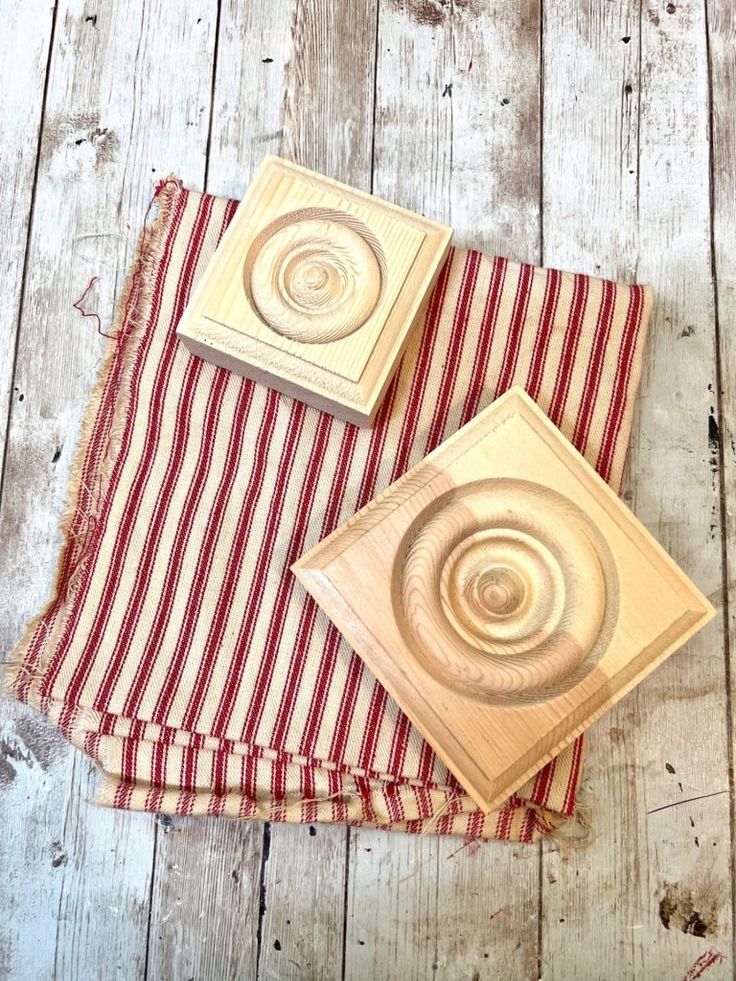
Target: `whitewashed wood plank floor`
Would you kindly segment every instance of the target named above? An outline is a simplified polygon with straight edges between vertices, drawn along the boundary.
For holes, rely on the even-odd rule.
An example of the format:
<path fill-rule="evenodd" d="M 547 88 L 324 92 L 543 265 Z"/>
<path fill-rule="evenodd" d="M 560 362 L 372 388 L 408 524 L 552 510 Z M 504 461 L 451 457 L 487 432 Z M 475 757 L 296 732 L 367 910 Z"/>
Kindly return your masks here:
<path fill-rule="evenodd" d="M 628 504 L 710 595 L 722 615 L 592 729 L 582 783 L 596 837 L 588 849 L 561 853 L 553 846 L 483 845 L 338 828 L 164 819 L 102 810 L 89 803 L 95 773 L 42 719 L 4 699 L 0 707 L 0 977 L 14 979 L 401 979 L 717 979 L 734 977 L 733 668 L 736 550 L 736 4 L 731 0 L 530 0 L 107 0 L 0 0 L 0 271 L 0 452 L 0 646 L 6 654 L 47 595 L 58 543 L 56 527 L 79 423 L 104 343 L 71 306 L 92 275 L 100 277 L 89 300 L 108 323 L 153 182 L 172 169 L 193 187 L 240 196 L 263 153 L 276 152 L 454 225 L 457 242 L 527 260 L 654 285 L 657 299 L 625 493 Z"/>

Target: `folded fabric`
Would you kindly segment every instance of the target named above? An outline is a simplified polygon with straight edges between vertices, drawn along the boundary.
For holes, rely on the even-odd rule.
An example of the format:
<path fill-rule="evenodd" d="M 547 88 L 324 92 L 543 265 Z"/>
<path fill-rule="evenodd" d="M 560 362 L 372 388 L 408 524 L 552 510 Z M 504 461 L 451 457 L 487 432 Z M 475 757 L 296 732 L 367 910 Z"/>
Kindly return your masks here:
<path fill-rule="evenodd" d="M 574 809 L 582 746 L 580 739 L 545 767 L 498 811 L 483 815 L 289 572 L 291 563 L 512 385 L 521 384 L 612 487 L 620 487 L 651 300 L 649 290 L 521 264 L 471 251 L 451 252 L 371 430 L 358 428 L 191 356 L 176 339 L 175 327 L 236 206 L 234 201 L 187 190 L 173 177 L 157 187 L 158 219 L 144 230 L 84 426 L 73 472 L 53 597 L 15 650 L 5 683 L 15 697 L 45 712 L 103 770 L 99 801 L 121 808 L 312 822 L 338 821 L 385 828 L 529 841 L 556 828 Z"/>

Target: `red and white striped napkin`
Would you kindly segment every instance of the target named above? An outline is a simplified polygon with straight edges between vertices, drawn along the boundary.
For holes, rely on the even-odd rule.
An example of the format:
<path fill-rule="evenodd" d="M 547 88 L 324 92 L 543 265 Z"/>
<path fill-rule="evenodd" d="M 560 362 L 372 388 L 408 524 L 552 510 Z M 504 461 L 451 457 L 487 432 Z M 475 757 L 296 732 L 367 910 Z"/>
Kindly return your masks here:
<path fill-rule="evenodd" d="M 291 563 L 512 385 L 521 384 L 612 486 L 618 489 L 625 460 L 651 298 L 649 290 L 536 267 L 468 251 L 452 251 L 372 429 L 361 429 L 190 356 L 176 339 L 175 326 L 235 209 L 235 201 L 189 191 L 172 178 L 156 189 L 160 216 L 143 234 L 98 383 L 88 409 L 74 469 L 53 598 L 19 642 L 5 684 L 17 698 L 45 712 L 103 771 L 99 801 L 122 808 L 298 821 L 335 821 L 411 831 L 531 840 L 554 829 L 573 812 L 580 765 L 581 739 L 549 764 L 498 812 L 483 815 L 289 572 Z"/>

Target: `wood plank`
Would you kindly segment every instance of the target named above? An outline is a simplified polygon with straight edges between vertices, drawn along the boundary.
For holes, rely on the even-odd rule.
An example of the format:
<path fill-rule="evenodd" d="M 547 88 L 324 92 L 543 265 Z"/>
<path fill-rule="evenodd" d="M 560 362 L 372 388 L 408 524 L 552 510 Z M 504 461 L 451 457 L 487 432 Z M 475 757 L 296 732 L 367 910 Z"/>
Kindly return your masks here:
<path fill-rule="evenodd" d="M 370 191 L 373 124 L 373 91 L 375 60 L 376 0 L 367 3 L 354 0 L 337 5 L 322 1 L 296 0 L 291 23 L 291 54 L 285 70 L 279 153 L 294 162 L 365 191 Z M 259 977 L 285 979 L 306 977 L 331 979 L 342 975 L 347 833 L 342 826 L 315 827 L 274 824 L 270 828 L 270 854 L 264 868 L 264 902 Z"/>
<path fill-rule="evenodd" d="M 33 979 L 111 976 L 123 965 L 127 977 L 142 977 L 144 971 L 152 833 L 150 817 L 103 810 L 92 803 L 97 778 L 94 764 L 71 749 L 58 732 L 35 712 L 3 701 L 0 722 L 0 816 L 5 830 L 0 857 L 0 904 L 4 913 L 0 927 L 0 957 L 4 978 Z"/>
<path fill-rule="evenodd" d="M 687 0 L 664 6 L 566 2 L 546 6 L 544 29 L 544 262 L 652 284 L 657 298 L 630 461 L 630 477 L 623 498 L 711 599 L 718 600 L 721 584 L 719 500 L 708 441 L 708 417 L 715 377 L 713 293 L 710 280 L 707 68 L 702 4 Z M 709 978 L 730 976 L 731 968 L 716 955 L 730 953 L 728 767 L 723 639 L 718 618 L 591 730 L 584 773 L 596 839 L 589 848 L 566 855 L 545 848 L 541 974 L 550 979 L 683 977 L 699 957 L 709 959 Z"/>
<path fill-rule="evenodd" d="M 325 27 L 324 10 L 303 3 L 296 10 L 288 0 L 275 8 L 231 3 L 222 5 L 208 169 L 208 190 L 241 195 L 263 153 L 278 151 L 364 188 L 369 185 L 369 169 L 359 175 L 337 157 L 311 156 L 299 148 L 294 131 L 304 126 L 301 116 L 306 110 L 297 91 L 299 80 L 316 71 L 322 91 L 330 94 L 322 109 L 345 126 L 357 128 L 353 113 L 370 114 L 354 96 L 340 97 L 345 85 L 327 86 L 314 65 L 321 51 L 311 39 Z M 249 837 L 250 849 L 246 864 L 260 871 L 260 922 L 255 945 L 261 952 L 259 976 L 290 977 L 300 965 L 309 964 L 314 977 L 337 975 L 341 964 L 346 829 L 337 827 L 318 828 L 251 825 L 258 837 Z M 192 883 L 207 874 L 212 895 L 227 894 L 232 888 L 229 877 L 243 857 L 238 834 L 224 831 L 225 822 L 190 822 L 186 828 L 186 866 L 178 858 L 181 849 L 172 833 L 159 840 L 154 887 L 155 904 L 151 925 L 152 951 L 160 927 L 167 931 L 165 952 L 152 952 L 151 965 L 166 965 L 166 950 L 172 956 L 179 936 L 190 936 L 190 946 L 185 963 L 190 973 L 205 965 L 208 972 L 228 976 L 233 959 L 215 960 L 216 945 L 204 939 L 242 933 L 239 903 L 201 909 L 185 900 L 174 909 L 174 917 L 162 923 L 170 908 L 163 897 L 173 895 L 171 885 L 159 882 L 170 866 L 187 867 Z M 329 35 L 338 46 L 355 34 L 357 7 L 340 12 L 345 21 L 336 26 L 334 13 L 330 13 Z M 215 846 L 219 857 L 214 870 L 209 868 L 209 856 Z M 249 951 L 254 943 L 249 919 L 245 934 Z M 373 42 L 360 50 L 361 57 L 372 56 Z M 257 38 L 259 43 L 243 46 L 242 36 Z M 367 149 L 370 145 L 369 130 L 361 137 Z M 263 833 L 268 846 L 264 851 L 259 834 Z M 281 141 L 286 130 L 289 149 Z M 259 884 L 249 876 L 251 888 Z M 344 146 L 350 156 L 355 148 Z M 176 932 L 168 924 L 176 920 Z"/>
<path fill-rule="evenodd" d="M 210 145 L 208 154 L 207 187 L 208 192 L 241 199 L 263 155 L 280 153 L 283 131 L 282 121 L 286 73 L 290 66 L 294 42 L 291 28 L 296 0 L 273 0 L 268 5 L 243 3 L 238 0 L 222 0 L 221 7 L 217 62 L 215 68 Z"/>
<path fill-rule="evenodd" d="M 6 592 L 0 631 L 3 649 L 11 649 L 24 624 L 48 596 L 58 546 L 57 521 L 65 497 L 69 466 L 83 411 L 105 343 L 71 305 L 94 274 L 101 280 L 87 302 L 108 323 L 153 182 L 175 160 L 187 181 L 202 175 L 207 134 L 206 110 L 209 102 L 212 23 L 200 16 L 199 5 L 139 4 L 120 2 L 91 13 L 83 0 L 66 0 L 58 6 L 19 340 L 0 527 L 0 571 Z M 0 816 L 4 829 L 0 904 L 14 914 L 2 920 L 3 965 L 11 977 L 72 978 L 144 974 L 154 825 L 152 818 L 103 810 L 91 804 L 93 781 L 87 760 L 75 753 L 42 719 L 7 701 L 2 702 L 5 774 L 10 782 L 0 802 Z M 171 91 L 189 93 L 172 101 Z"/>
<path fill-rule="evenodd" d="M 149 939 L 149 977 L 256 977 L 263 905 L 264 827 L 260 822 L 247 823 L 222 820 L 185 820 L 162 816 L 156 844 Z M 280 113 L 283 100 L 283 63 L 288 54 L 291 0 L 282 0 L 268 7 L 225 0 L 221 4 L 213 82 L 209 140 L 204 179 L 196 176 L 193 186 L 203 187 L 210 192 L 241 197 L 264 153 L 278 151 Z M 242 44 L 245 36 L 253 43 Z"/>
<path fill-rule="evenodd" d="M 373 192 L 453 226 L 455 245 L 476 247 L 535 262 L 539 257 L 539 3 L 505 1 L 493 5 L 383 2 L 380 6 Z M 395 835 L 364 830 L 351 831 L 345 966 L 347 978 L 492 977 L 537 978 L 538 848 L 497 843 L 463 846 L 463 840 Z"/>
<path fill-rule="evenodd" d="M 431 836 L 421 837 L 360 829 L 351 833 L 348 900 L 346 978 L 416 979 L 525 978 L 537 980 L 537 952 L 538 848 L 499 842 L 464 841 L 461 837 Z"/>
<path fill-rule="evenodd" d="M 255 978 L 258 944 L 260 865 L 263 829 L 259 823 L 242 821 L 174 818 L 162 815 L 157 818 L 158 827 L 151 902 L 151 933 L 149 945 L 148 976 L 152 978 Z"/>
<path fill-rule="evenodd" d="M 12 379 L 23 274 L 29 224 L 35 188 L 36 167 L 51 35 L 53 30 L 54 11 L 45 0 L 34 0 L 23 7 L 9 0 L 0 1 L 0 17 L 13 44 L 5 46 L 0 72 L 0 117 L 4 122 L 0 150 L 0 267 L 3 273 L 3 304 L 0 313 L 0 453 L 0 462 L 4 457 L 7 419 L 10 411 Z"/>
<path fill-rule="evenodd" d="M 736 120 L 733 109 L 736 99 L 736 10 L 733 5 L 709 1 L 706 6 L 710 79 L 711 137 L 712 242 L 719 366 L 715 389 L 717 398 L 709 414 L 709 447 L 721 467 L 721 529 L 724 565 L 723 608 L 731 689 L 729 693 L 730 749 L 730 769 L 733 774 L 736 737 L 733 711 L 736 688 L 733 657 L 736 646 L 736 380 L 734 373 L 736 357 L 736 261 L 733 245 L 736 234 L 736 202 L 733 191 Z M 736 845 L 732 833 L 732 853 L 731 870 L 732 912 L 736 912 Z M 736 803 L 731 786 L 731 828 L 735 827 Z M 736 927 L 734 927 L 732 963 L 736 960 Z"/>
<path fill-rule="evenodd" d="M 377 0 L 348 0 L 338 5 L 325 0 L 297 0 L 293 10 L 291 56 L 285 71 L 284 98 L 279 153 L 291 161 L 362 190 L 369 191 L 372 166 Z"/>
<path fill-rule="evenodd" d="M 258 977 L 263 981 L 280 981 L 305 978 L 330 980 L 342 977 L 347 830 L 343 827 L 321 824 L 305 825 L 274 824 L 268 826 L 264 868 L 261 940 Z"/>

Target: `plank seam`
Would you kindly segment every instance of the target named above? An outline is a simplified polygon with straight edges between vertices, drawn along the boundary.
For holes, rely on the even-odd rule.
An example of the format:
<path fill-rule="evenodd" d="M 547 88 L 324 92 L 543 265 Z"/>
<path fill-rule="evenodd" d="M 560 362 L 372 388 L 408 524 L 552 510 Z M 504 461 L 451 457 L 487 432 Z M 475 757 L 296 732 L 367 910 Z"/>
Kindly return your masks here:
<path fill-rule="evenodd" d="M 373 193 L 374 187 L 375 157 L 375 144 L 378 76 L 379 48 L 380 8 L 380 0 L 376 0 L 375 34 L 374 55 L 373 92 L 372 121 L 371 144 L 370 175 L 370 192 Z"/>
<path fill-rule="evenodd" d="M 150 878 L 149 892 L 148 915 L 147 919 L 143 974 L 143 981 L 148 981 L 149 973 L 150 947 L 152 920 L 154 886 L 156 881 L 158 846 L 158 839 L 159 825 L 157 819 L 154 825 L 154 834 Z"/>
<path fill-rule="evenodd" d="M 217 0 L 215 24 L 212 69 L 210 99 L 210 109 L 205 150 L 204 183 L 204 191 L 208 190 L 210 156 L 213 127 L 215 99 L 219 46 L 222 0 Z"/>
<path fill-rule="evenodd" d="M 726 475 L 726 462 L 723 444 L 723 422 L 724 418 L 723 393 L 723 375 L 717 256 L 715 234 L 716 203 L 713 142 L 714 130 L 713 70 L 708 0 L 703 0 L 707 75 L 708 105 L 708 160 L 711 274 L 714 311 L 713 315 L 715 354 L 715 398 L 720 437 L 717 448 L 719 473 L 718 477 L 719 513 L 721 544 L 722 611 L 726 700 L 726 747 L 728 766 L 731 870 L 736 869 L 736 840 L 733 830 L 736 826 L 736 806 L 733 738 L 734 720 L 732 700 L 733 671 L 731 661 L 730 622 L 730 601 L 728 577 L 729 566 Z M 736 960 L 736 876 L 732 872 L 730 878 L 731 894 L 732 959 Z"/>
<path fill-rule="evenodd" d="M 2 461 L 0 465 L 0 502 L 2 502 L 7 460 L 9 450 L 11 423 L 14 403 L 12 398 L 18 363 L 19 341 L 25 300 L 30 244 L 35 210 L 37 187 L 40 166 L 42 142 L 45 128 L 46 107 L 55 37 L 58 1 L 55 0 L 51 16 L 51 24 L 40 113 L 37 142 L 34 166 L 22 271 L 12 357 L 12 364 L 8 397 L 8 407 Z"/>
<path fill-rule="evenodd" d="M 258 920 L 256 940 L 256 981 L 260 978 L 260 969 L 263 935 L 263 925 L 267 906 L 266 902 L 267 886 L 267 866 L 270 856 L 271 822 L 264 822 L 258 892 L 259 899 L 258 912 Z"/>

